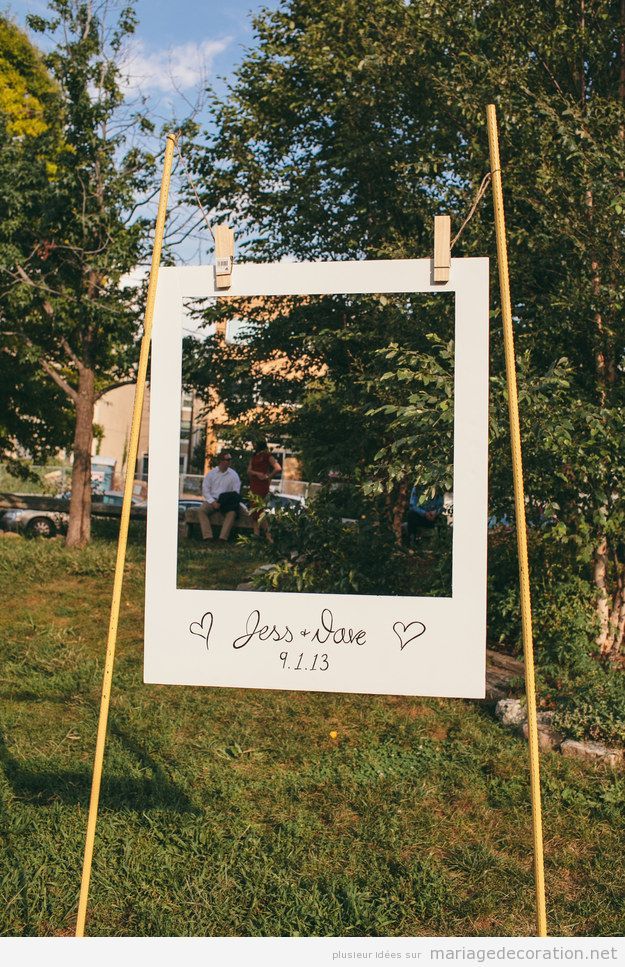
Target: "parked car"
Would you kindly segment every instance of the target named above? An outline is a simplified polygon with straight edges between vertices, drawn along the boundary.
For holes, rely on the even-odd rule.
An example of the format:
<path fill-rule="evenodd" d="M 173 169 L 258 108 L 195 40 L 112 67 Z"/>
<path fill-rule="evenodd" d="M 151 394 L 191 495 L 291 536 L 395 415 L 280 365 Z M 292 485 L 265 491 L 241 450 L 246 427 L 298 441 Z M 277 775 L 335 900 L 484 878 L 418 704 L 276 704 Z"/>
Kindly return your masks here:
<path fill-rule="evenodd" d="M 118 507 L 122 508 L 124 492 L 122 491 L 108 490 L 94 498 L 94 503 L 101 502 L 105 505 Z M 134 507 L 147 507 L 147 501 L 136 495 L 132 495 L 130 504 Z"/>
<path fill-rule="evenodd" d="M 300 514 L 305 508 L 306 504 L 305 500 L 302 496 L 282 494 L 270 492 L 267 501 L 267 508 L 270 513 L 276 513 L 276 511 L 295 511 Z"/>
<path fill-rule="evenodd" d="M 60 533 L 66 533 L 69 521 L 69 515 L 63 512 L 21 508 L 10 508 L 5 512 L 0 520 L 0 527 L 4 530 L 22 533 L 30 537 L 53 537 Z"/>
<path fill-rule="evenodd" d="M 92 487 L 92 504 L 96 506 L 101 503 L 110 506 L 122 507 L 124 490 L 103 490 Z M 132 506 L 137 507 L 147 507 L 147 500 L 139 493 L 133 492 L 131 499 Z M 59 494 L 58 498 L 65 501 L 69 504 L 71 497 L 71 489 Z"/>

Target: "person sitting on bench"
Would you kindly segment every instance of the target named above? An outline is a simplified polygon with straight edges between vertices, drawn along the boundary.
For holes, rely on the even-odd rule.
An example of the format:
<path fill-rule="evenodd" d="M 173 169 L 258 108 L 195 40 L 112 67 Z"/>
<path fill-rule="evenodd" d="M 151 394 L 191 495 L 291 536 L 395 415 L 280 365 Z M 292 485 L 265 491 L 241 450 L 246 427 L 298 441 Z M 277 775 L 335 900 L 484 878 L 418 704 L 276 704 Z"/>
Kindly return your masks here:
<path fill-rule="evenodd" d="M 205 475 L 202 486 L 202 493 L 204 501 L 199 510 L 198 514 L 203 540 L 212 540 L 213 534 L 210 519 L 215 512 L 221 512 L 223 516 L 223 521 L 219 537 L 221 541 L 227 542 L 234 522 L 239 517 L 250 518 L 247 509 L 240 501 L 241 482 L 239 476 L 231 466 L 232 457 L 229 451 L 225 450 L 219 453 L 217 459 L 217 465 Z"/>

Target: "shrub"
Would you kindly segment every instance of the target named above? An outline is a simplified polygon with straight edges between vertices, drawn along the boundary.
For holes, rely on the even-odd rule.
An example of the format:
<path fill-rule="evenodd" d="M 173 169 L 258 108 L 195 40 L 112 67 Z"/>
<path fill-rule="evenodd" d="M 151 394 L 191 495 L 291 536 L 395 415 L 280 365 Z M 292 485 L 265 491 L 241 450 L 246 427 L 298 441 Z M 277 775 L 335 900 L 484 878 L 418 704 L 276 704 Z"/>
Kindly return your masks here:
<path fill-rule="evenodd" d="M 625 742 L 625 677 L 621 668 L 598 661 L 595 644 L 597 626 L 593 587 L 590 574 L 580 570 L 566 547 L 552 540 L 548 532 L 530 530 L 529 537 L 534 644 L 538 694 L 543 704 L 555 710 L 554 725 L 569 738 L 587 738 L 609 742 Z M 515 655 L 522 652 L 516 544 L 514 532 L 501 529 L 489 535 L 489 640 Z"/>
<path fill-rule="evenodd" d="M 289 512 L 277 515 L 272 523 L 274 568 L 257 577 L 257 586 L 262 589 L 294 592 L 380 594 L 389 595 L 440 594 L 439 587 L 446 584 L 450 594 L 451 576 L 451 543 L 446 534 L 437 544 L 435 552 L 426 549 L 418 554 L 399 545 L 376 500 L 346 489 L 335 491 L 323 491 L 310 502 L 303 514 Z M 347 515 L 358 511 L 357 518 Z"/>
<path fill-rule="evenodd" d="M 584 679 L 570 684 L 570 690 L 557 701 L 554 726 L 566 735 L 576 739 L 589 738 L 600 741 L 625 744 L 625 681 L 622 671 L 612 670 L 596 665 Z"/>
<path fill-rule="evenodd" d="M 596 631 L 593 588 L 588 575 L 581 573 L 567 550 L 551 541 L 545 531 L 530 531 L 528 535 L 531 580 L 532 612 L 536 662 L 544 676 L 555 681 L 563 675 L 575 677 L 590 666 Z M 500 529 L 489 535 L 488 629 L 490 642 L 513 654 L 520 654 L 522 650 L 517 549 L 514 531 Z"/>

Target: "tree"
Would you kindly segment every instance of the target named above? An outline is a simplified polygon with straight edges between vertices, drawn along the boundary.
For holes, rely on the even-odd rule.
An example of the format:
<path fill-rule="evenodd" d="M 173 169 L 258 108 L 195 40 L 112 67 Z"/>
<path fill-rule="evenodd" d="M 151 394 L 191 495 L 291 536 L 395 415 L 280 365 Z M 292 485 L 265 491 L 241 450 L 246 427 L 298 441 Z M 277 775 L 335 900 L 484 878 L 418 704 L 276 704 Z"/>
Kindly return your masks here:
<path fill-rule="evenodd" d="M 416 478 L 424 487 L 451 486 L 451 437 L 442 435 L 437 407 L 446 405 L 453 396 L 453 362 L 444 390 L 420 363 L 431 358 L 432 341 L 427 328 L 433 326 L 450 340 L 453 334 L 453 302 L 448 299 L 423 296 L 363 295 L 254 300 L 229 300 L 210 309 L 204 319 L 215 331 L 204 341 L 187 340 L 185 378 L 197 388 L 208 387 L 222 405 L 231 438 L 246 441 L 263 434 L 288 445 L 301 455 L 302 471 L 306 480 L 326 483 L 339 477 L 383 497 L 384 512 L 399 541 L 410 489 Z M 401 419 L 391 419 L 397 408 L 387 369 L 390 358 L 400 361 L 401 383 L 405 390 L 405 359 L 419 360 L 419 371 L 412 382 L 430 386 L 421 403 L 420 439 L 400 428 Z M 244 318 L 246 325 L 238 338 L 229 343 L 223 336 L 222 316 Z M 389 344 L 394 344 L 394 353 L 387 352 Z"/>
<path fill-rule="evenodd" d="M 38 162 L 39 190 L 32 198 L 30 222 L 12 263 L 2 269 L 6 307 L 5 322 L 15 320 L 5 334 L 10 347 L 38 366 L 65 396 L 74 412 L 72 490 L 67 545 L 80 547 L 90 540 L 91 462 L 94 405 L 99 396 L 120 383 L 131 380 L 138 326 L 137 291 L 123 279 L 140 262 L 146 239 L 146 223 L 136 215 L 138 203 L 151 184 L 153 160 L 133 144 L 133 135 L 150 128 L 146 120 L 125 110 L 120 80 L 119 60 L 125 40 L 133 33 L 136 22 L 132 5 L 118 6 L 114 26 L 105 22 L 110 3 L 93 4 L 92 0 L 50 0 L 50 18 L 30 16 L 29 27 L 56 40 L 56 46 L 44 59 L 59 92 L 63 134 L 53 166 Z"/>
<path fill-rule="evenodd" d="M 495 101 L 500 108 L 508 229 L 519 354 L 525 360 L 522 420 L 532 444 L 524 450 L 529 500 L 558 516 L 551 539 L 570 549 L 570 567 L 593 572 L 600 654 L 617 658 L 625 641 L 625 559 L 621 534 L 625 527 L 623 464 L 612 457 L 623 452 L 624 396 L 623 188 L 625 179 L 625 3 L 520 0 L 514 7 L 500 1 L 476 6 L 466 0 L 374 0 L 364 8 L 350 0 L 285 0 L 277 11 L 264 11 L 254 20 L 258 44 L 245 58 L 225 99 L 214 103 L 215 127 L 199 170 L 205 179 L 205 202 L 238 226 L 247 258 L 411 257 L 430 253 L 432 216 L 439 209 L 463 217 L 488 166 L 485 126 L 485 104 Z M 511 493 L 503 391 L 493 397 L 492 512 L 500 516 L 510 511 Z M 494 252 L 490 205 L 484 202 L 465 231 L 453 255 Z M 500 387 L 501 347 L 497 335 L 493 345 L 494 388 Z M 326 343 L 326 358 L 331 358 L 341 339 L 338 333 Z M 494 319 L 500 313 L 493 285 Z M 280 349 L 290 352 L 288 336 Z"/>
<path fill-rule="evenodd" d="M 33 216 L 33 203 L 47 183 L 46 171 L 53 170 L 61 138 L 61 101 L 60 92 L 46 69 L 40 54 L 20 29 L 9 20 L 0 17 L 0 180 L 3 188 L 0 198 L 0 266 L 4 272 L 25 261 Z M 30 360 L 24 346 L 3 340 L 0 347 L 0 457 L 17 471 L 24 471 L 24 465 L 19 458 L 21 452 L 27 452 L 34 460 L 45 459 L 53 450 L 71 443 L 69 415 L 64 396 Z M 7 306 L 3 305 L 0 311 L 0 328 L 5 328 Z"/>

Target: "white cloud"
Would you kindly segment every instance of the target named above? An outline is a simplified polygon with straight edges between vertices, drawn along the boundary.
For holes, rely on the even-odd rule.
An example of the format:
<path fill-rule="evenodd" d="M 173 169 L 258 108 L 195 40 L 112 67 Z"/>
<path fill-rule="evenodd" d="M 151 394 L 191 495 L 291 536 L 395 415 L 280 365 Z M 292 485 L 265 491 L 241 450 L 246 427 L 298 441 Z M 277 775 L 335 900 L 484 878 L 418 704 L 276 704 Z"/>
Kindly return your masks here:
<path fill-rule="evenodd" d="M 129 93 L 138 92 L 157 91 L 171 93 L 187 91 L 202 86 L 211 72 L 213 59 L 228 47 L 231 41 L 230 36 L 219 40 L 206 39 L 199 42 L 192 41 L 163 50 L 148 50 L 142 41 L 134 40 L 129 47 L 121 67 L 122 75 L 125 79 L 125 88 Z"/>

